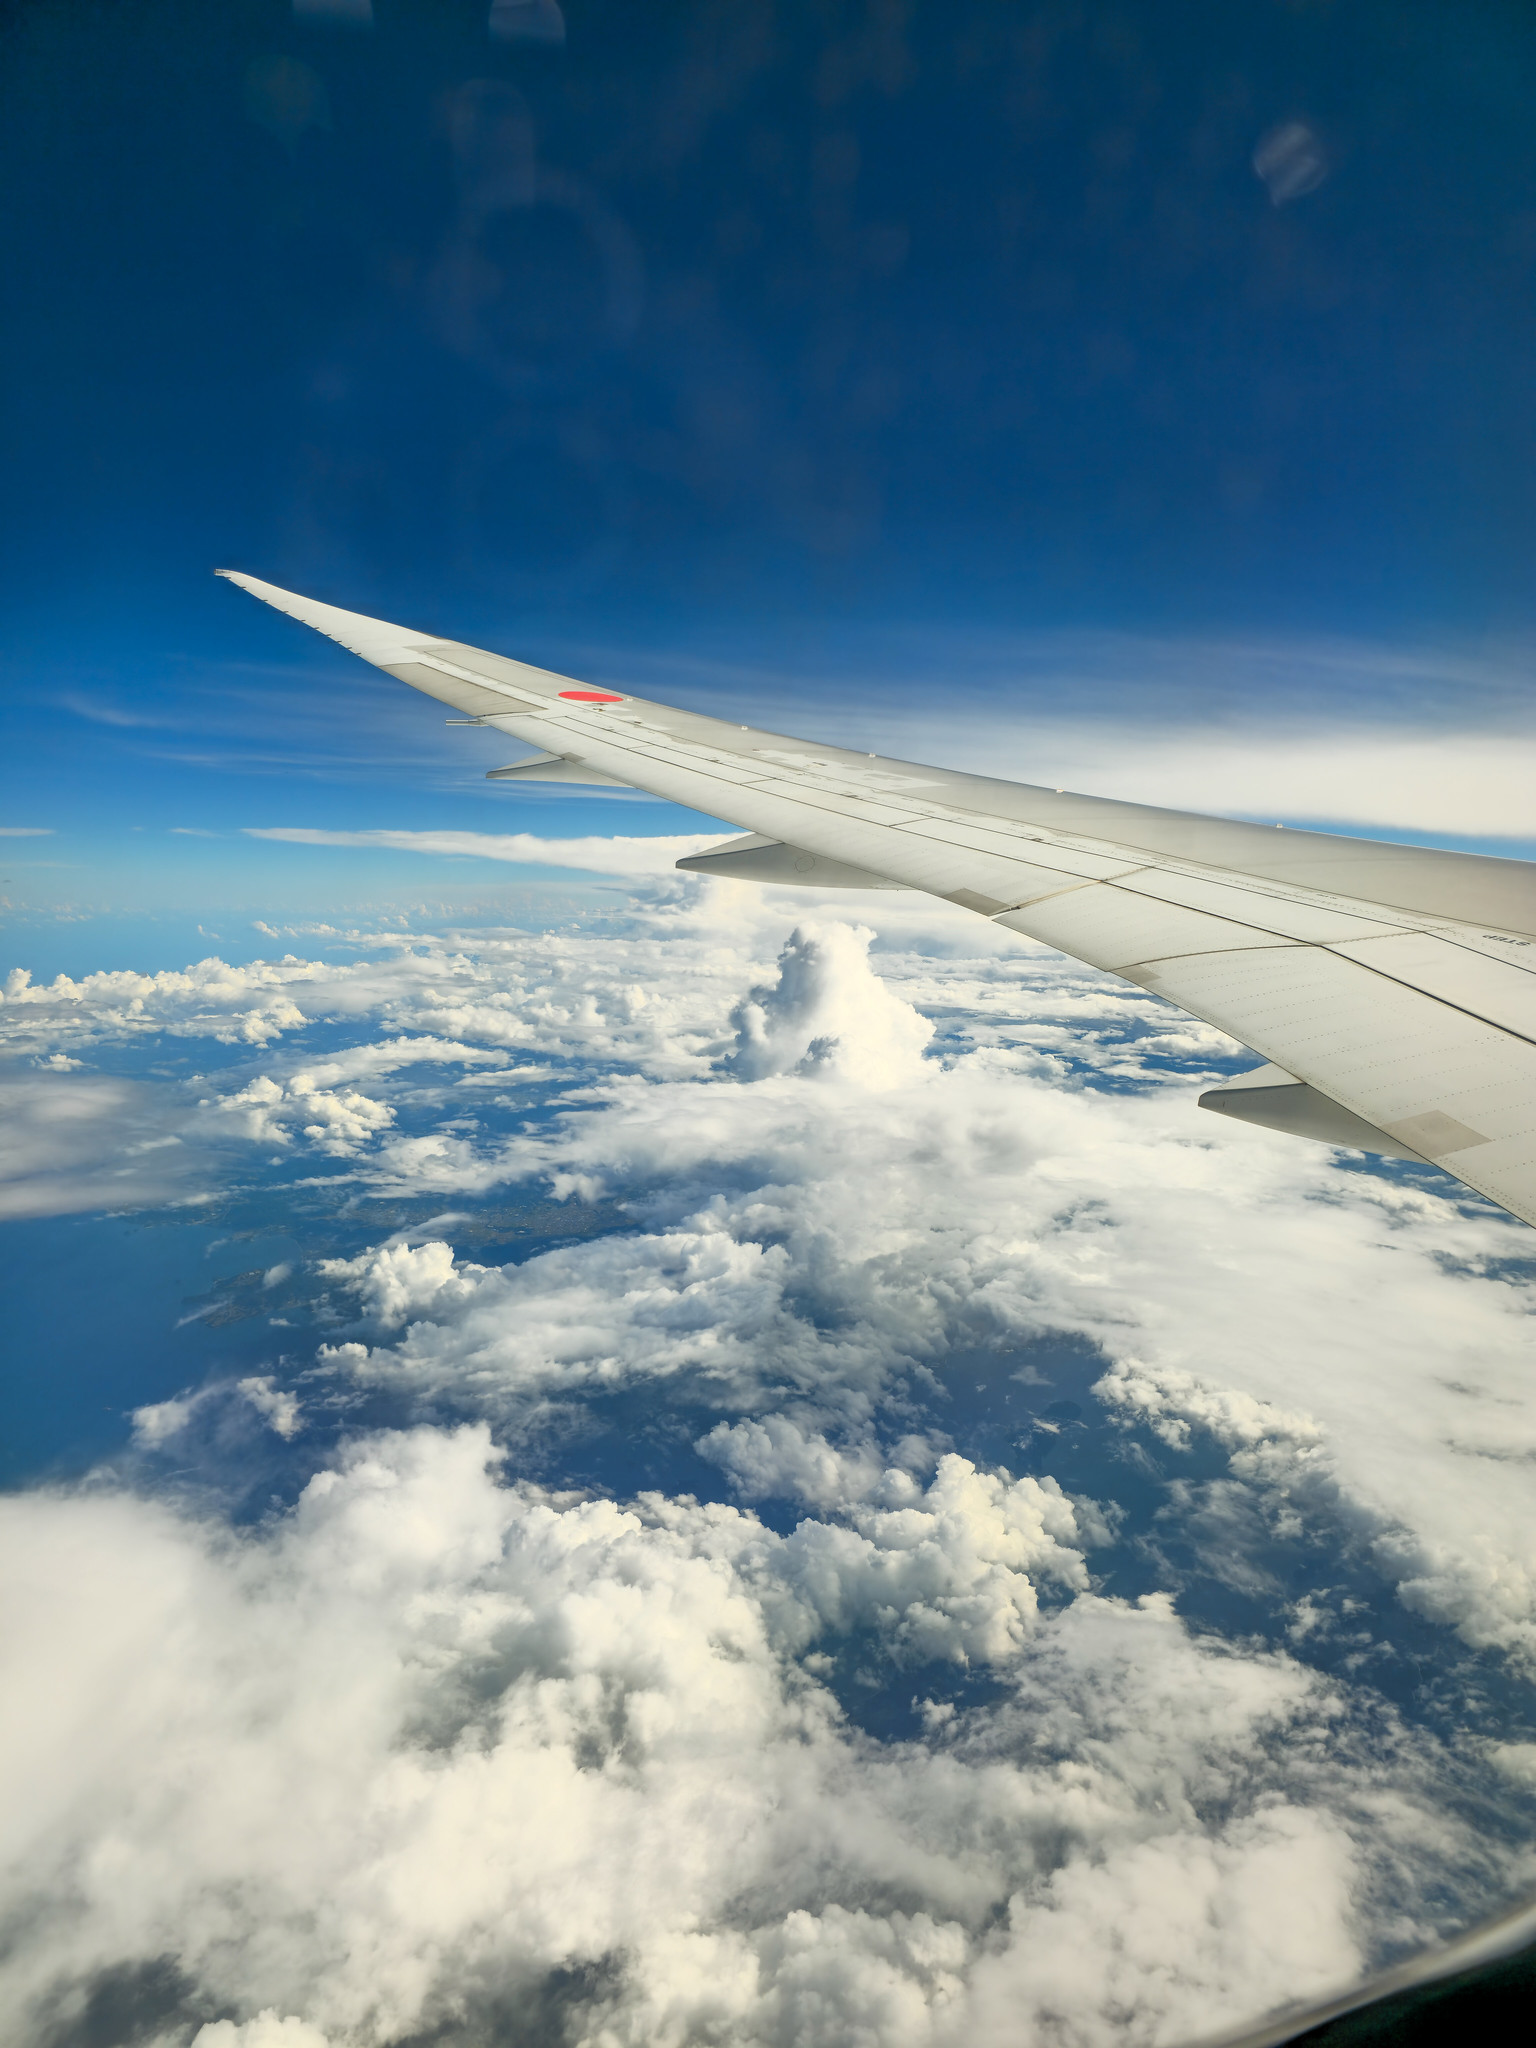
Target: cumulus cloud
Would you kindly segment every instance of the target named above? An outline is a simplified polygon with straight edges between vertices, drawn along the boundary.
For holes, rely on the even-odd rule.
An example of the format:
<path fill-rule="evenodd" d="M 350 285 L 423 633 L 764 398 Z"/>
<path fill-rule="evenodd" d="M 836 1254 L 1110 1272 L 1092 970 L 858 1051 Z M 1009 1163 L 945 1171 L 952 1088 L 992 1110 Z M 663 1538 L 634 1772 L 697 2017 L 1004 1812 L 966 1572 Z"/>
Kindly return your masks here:
<path fill-rule="evenodd" d="M 305 1024 L 306 1017 L 293 998 L 292 987 L 327 975 L 324 967 L 292 960 L 235 968 L 214 957 L 182 971 L 145 975 L 130 971 L 101 972 L 76 979 L 60 974 L 49 985 L 34 985 L 28 969 L 11 970 L 3 992 L 7 1041 L 18 1047 L 67 1035 L 71 1042 L 89 1043 L 163 1031 L 177 1035 L 208 1036 L 221 1042 L 261 1045 Z"/>
<path fill-rule="evenodd" d="M 913 1078 L 933 1026 L 870 972 L 867 954 L 873 931 L 836 924 L 796 928 L 779 957 L 776 981 L 753 988 L 731 1013 L 737 1043 L 722 1065 L 746 1081 L 777 1074 L 837 1072 L 867 1087 L 880 1088 Z"/>
<path fill-rule="evenodd" d="M 322 1260 L 319 1270 L 324 1276 L 356 1286 L 371 1317 L 384 1329 L 398 1326 L 407 1316 L 465 1301 L 487 1269 L 478 1267 L 456 1268 L 452 1248 L 440 1241 L 431 1241 L 414 1247 L 407 1243 L 390 1244 L 352 1260 Z"/>
<path fill-rule="evenodd" d="M 740 1413 L 815 1394 L 813 1418 L 855 1435 L 903 1378 L 953 1347 L 1070 1332 L 1099 1347 L 1111 1367 L 1099 1399 L 1174 1448 L 1196 1431 L 1223 1444 L 1245 1486 L 1331 1485 L 1379 1535 L 1379 1560 L 1418 1608 L 1480 1644 L 1536 1653 L 1536 1565 L 1519 1496 L 1536 1423 L 1523 1357 L 1529 1285 L 1507 1261 L 1524 1233 L 1465 1206 L 1428 1176 L 1343 1173 L 1332 1152 L 1198 1116 L 1190 1095 L 1235 1049 L 1147 996 L 959 917 L 882 904 L 880 947 L 833 919 L 796 927 L 770 894 L 689 882 L 603 934 L 480 934 L 472 944 L 408 941 L 363 962 L 204 963 L 181 974 L 91 976 L 38 989 L 16 976 L 1 1019 L 20 1050 L 205 1034 L 257 1063 L 161 1104 L 93 1075 L 27 1073 L 39 1101 L 69 1107 L 69 1088 L 100 1089 L 77 1117 L 49 1110 L 42 1146 L 73 1130 L 94 1148 L 65 1198 L 59 1151 L 39 1152 L 12 1207 L 115 1205 L 185 1186 L 181 1159 L 215 1142 L 332 1159 L 381 1195 L 461 1194 L 540 1182 L 562 1201 L 623 1198 L 645 1226 L 500 1267 L 455 1266 L 447 1248 L 355 1252 L 321 1276 L 366 1327 L 335 1333 L 325 1360 L 342 1383 L 459 1400 L 508 1422 L 539 1401 L 581 1390 L 700 1375 Z M 587 1064 L 553 1120 L 524 1128 L 516 1092 L 498 1112 L 494 1074 L 525 1054 Z M 262 1048 L 275 1015 L 301 995 L 309 1013 L 352 1036 L 324 1050 Z M 103 1109 L 131 1101 L 149 1151 L 132 1156 Z M 482 1081 L 469 1117 L 453 1103 L 455 1075 Z M 1252 1446 L 1239 1442 L 1238 1411 L 1268 1418 Z"/>
<path fill-rule="evenodd" d="M 146 1449 L 158 1449 L 182 1432 L 192 1418 L 199 1396 L 185 1395 L 142 1406 L 134 1410 L 131 1417 L 136 1438 Z"/>
<path fill-rule="evenodd" d="M 315 1475 L 290 1513 L 240 1534 L 123 1493 L 33 1494 L 0 1503 L 8 1556 L 3 1810 L 17 1855 L 5 1903 L 28 1918 L 0 1988 L 9 2039 L 65 2038 L 91 1992 L 136 1963 L 140 2024 L 173 2018 L 208 2048 L 332 2048 L 420 2036 L 470 2041 L 509 2014 L 550 2013 L 574 2042 L 882 2043 L 1111 2039 L 1132 2011 L 1144 2039 L 1224 2025 L 1348 1979 L 1372 1951 L 1430 1924 L 1429 1894 L 1451 1862 L 1492 1870 L 1498 1856 L 1424 1803 L 1424 1762 L 1376 1746 L 1368 1794 L 1352 1790 L 1339 1693 L 1283 1655 L 1241 1652 L 1189 1635 L 1165 1599 L 1129 1604 L 1082 1594 L 1047 1620 L 1027 1614 L 1029 1575 L 1076 1553 L 1068 1504 L 941 1472 L 916 1507 L 872 1510 L 866 1534 L 812 1521 L 785 1539 L 740 1510 L 647 1496 L 627 1507 L 503 1482 L 483 1428 L 370 1437 Z M 938 1625 L 946 1655 L 977 1646 L 1015 1675 L 1004 1705 L 956 1718 L 938 1743 L 871 1743 L 848 1726 L 808 1659 L 853 1609 L 894 1637 Z M 980 1631 L 945 1572 L 1033 1626 Z M 1388 1918 L 1372 1914 L 1371 1877 L 1414 1867 Z M 892 1565 L 873 1587 L 870 1551 Z"/>
<path fill-rule="evenodd" d="M 1039 1615 L 1036 1583 L 1042 1576 L 1080 1593 L 1089 1587 L 1083 1544 L 1106 1531 L 1094 1503 L 1071 1503 L 1056 1481 L 981 1473 L 968 1461 L 951 1453 L 941 1458 L 932 1483 L 925 1491 L 900 1467 L 886 1473 L 880 1499 L 848 1510 L 849 1526 L 829 1533 L 823 1525 L 803 1521 L 786 1546 L 795 1580 L 827 1626 L 842 1631 L 861 1626 L 883 1629 L 899 1661 L 1004 1664 L 1019 1653 Z"/>
<path fill-rule="evenodd" d="M 822 1433 L 807 1430 L 790 1415 L 771 1413 L 759 1419 L 719 1423 L 698 1442 L 698 1451 L 726 1471 L 737 1491 L 749 1501 L 775 1495 L 819 1508 L 863 1501 L 897 1477 L 909 1477 L 902 1465 L 890 1466 L 872 1443 L 864 1442 L 850 1449 L 834 1447 Z M 921 1462 L 928 1448 L 921 1438 L 911 1444 Z"/>
<path fill-rule="evenodd" d="M 690 1071 L 725 1046 L 725 1016 L 751 974 L 782 938 L 783 924 L 747 886 L 675 880 L 637 929 L 599 943 L 571 933 L 477 932 L 455 941 L 408 932 L 322 933 L 366 946 L 371 958 L 336 961 L 285 956 L 236 966 L 213 956 L 186 969 L 152 975 L 111 971 L 35 985 L 26 969 L 11 972 L 0 1008 L 0 1029 L 8 1049 L 36 1056 L 166 1036 L 261 1049 L 316 1024 L 376 1019 L 411 1041 L 347 1047 L 310 1062 L 318 1086 L 379 1075 L 406 1063 L 389 1052 L 391 1043 L 415 1059 L 490 1063 L 497 1047 L 636 1061 L 656 1070 Z M 678 973 L 678 941 L 694 943 L 686 972 Z M 708 932 L 718 935 L 718 946 L 698 945 Z"/>
<path fill-rule="evenodd" d="M 1218 1161 L 1158 1227 L 1141 1227 L 1117 1198 L 1114 1231 L 1062 1165 L 1092 1143 L 1102 1166 L 1116 1112 L 1095 1102 L 1064 1118 L 1032 1176 L 1020 1136 L 997 1120 L 964 1134 L 959 1159 L 937 1157 L 932 1123 L 911 1132 L 917 1171 L 898 1175 L 869 1128 L 788 1132 L 772 1180 L 670 1228 L 561 1248 L 510 1268 L 455 1264 L 445 1244 L 364 1254 L 334 1275 L 359 1289 L 380 1336 L 332 1345 L 322 1357 L 354 1383 L 471 1402 L 511 1421 L 555 1395 L 689 1376 L 748 1410 L 792 1398 L 854 1433 L 929 1359 L 964 1341 L 998 1345 L 1065 1328 L 1091 1338 L 1113 1361 L 1096 1392 L 1112 1413 L 1144 1422 L 1176 1452 L 1199 1430 L 1224 1448 L 1233 1477 L 1293 1515 L 1313 1502 L 1373 1535 L 1378 1560 L 1417 1609 L 1458 1627 L 1469 1642 L 1536 1654 L 1536 1600 L 1521 1453 L 1536 1425 L 1526 1381 L 1523 1304 L 1500 1284 L 1446 1278 L 1436 1255 L 1459 1231 L 1447 1215 L 1319 1211 L 1277 1247 L 1272 1205 L 1244 1198 L 1237 1229 Z M 710 1438 L 710 1453 L 753 1495 L 768 1487 L 811 1501 L 849 1488 L 842 1463 L 813 1476 L 824 1449 L 760 1434 Z M 1210 1243 L 1219 1223 L 1244 1287 L 1228 1308 L 1212 1300 L 1208 1273 L 1180 1278 L 1180 1234 L 1197 1227 Z M 1446 1434 L 1484 1404 L 1499 1418 L 1485 1450 L 1447 1451 Z M 994 1181 L 958 1215 L 949 1203 L 970 1155 Z M 645 1133 L 706 1126 L 703 1117 L 645 1101 Z M 1130 1186 L 1150 1200 L 1157 1143 L 1131 1164 Z M 1339 1328 L 1344 1272 L 1364 1279 L 1358 1310 Z M 1446 1384 L 1446 1323 L 1470 1377 Z M 675 1139 L 666 1147 L 668 1173 L 685 1179 L 690 1163 Z M 1295 1289 L 1294 1270 L 1309 1261 L 1317 1292 Z M 1339 1291 L 1326 1284 L 1325 1246 L 1341 1274 Z M 633 1131 L 613 1141 L 634 1170 Z M 860 1163 L 839 1177 L 840 1149 Z"/>
<path fill-rule="evenodd" d="M 395 1107 L 348 1082 L 387 1080 L 404 1069 L 498 1070 L 507 1064 L 504 1050 L 452 1041 L 428 1032 L 344 1048 L 319 1060 L 277 1056 L 230 1082 L 79 1074 L 83 1062 L 58 1044 L 103 1047 L 164 1037 L 206 1039 L 222 1047 L 264 1050 L 310 1022 L 290 991 L 297 990 L 332 1020 L 381 1007 L 377 968 L 335 967 L 289 958 L 236 968 L 213 958 L 183 972 L 97 974 L 36 987 L 25 969 L 11 973 L 0 1008 L 0 1040 L 13 1057 L 30 1054 L 27 1071 L 0 1077 L 0 1110 L 10 1133 L 0 1177 L 0 1215 L 50 1214 L 109 1207 L 138 1207 L 193 1197 L 216 1183 L 219 1157 L 233 1143 L 284 1151 L 299 1147 L 337 1158 L 352 1158 L 395 1124 Z"/>
<path fill-rule="evenodd" d="M 852 1430 L 920 1363 L 966 1341 L 998 1345 L 1065 1330 L 1091 1341 L 1110 1362 L 1098 1399 L 1179 1450 L 1198 1432 L 1222 1446 L 1239 1481 L 1272 1492 L 1323 1491 L 1377 1531 L 1377 1556 L 1418 1608 L 1460 1628 L 1467 1641 L 1536 1655 L 1536 1559 L 1520 1504 L 1523 1447 L 1536 1446 L 1536 1414 L 1524 1366 L 1529 1284 L 1489 1262 L 1521 1249 L 1519 1227 L 1463 1208 L 1423 1178 L 1344 1174 L 1329 1150 L 1201 1121 L 1177 1072 L 1131 1096 L 1071 1086 L 1056 1051 L 1072 1033 L 1055 1024 L 1000 1043 L 983 1030 L 940 1062 L 919 1057 L 930 1026 L 891 988 L 871 1000 L 862 940 L 823 950 L 802 931 L 785 949 L 793 970 L 740 1004 L 734 1050 L 790 1067 L 742 1089 L 708 1078 L 618 1077 L 587 1093 L 554 1129 L 502 1137 L 490 1153 L 451 1136 L 384 1144 L 376 1170 L 383 1186 L 469 1186 L 542 1177 L 564 1199 L 630 1194 L 651 1221 L 647 1232 L 560 1249 L 511 1268 L 453 1268 L 445 1250 L 360 1254 L 344 1275 L 393 1342 L 349 1338 L 326 1356 L 356 1382 L 463 1395 L 504 1418 L 553 1394 L 691 1373 L 749 1410 L 792 1391 Z M 1097 1071 L 1155 1081 L 1167 1047 L 1154 1034 L 1097 1048 Z M 802 1063 L 833 1002 L 854 1065 Z M 865 1052 L 888 1085 L 873 1093 L 855 1078 Z M 408 1298 L 397 1291 L 406 1261 L 421 1275 Z"/>
<path fill-rule="evenodd" d="M 330 2048 L 326 2038 L 319 2029 L 292 2015 L 282 2016 L 269 2007 L 245 2023 L 223 2020 L 209 2022 L 198 2028 L 191 2048 Z"/>
<path fill-rule="evenodd" d="M 231 1120 L 242 1136 L 262 1145 L 288 1145 L 295 1126 L 322 1152 L 343 1157 L 355 1154 L 365 1143 L 394 1122 L 393 1108 L 352 1088 L 340 1091 L 309 1086 L 309 1076 L 295 1076 L 286 1086 L 268 1075 L 261 1075 L 238 1091 L 203 1098 L 199 1106 L 217 1117 Z"/>
<path fill-rule="evenodd" d="M 246 1376 L 238 1382 L 238 1390 L 275 1433 L 281 1438 L 289 1439 L 296 1435 L 302 1426 L 299 1402 L 293 1393 L 276 1386 L 272 1375 Z"/>
<path fill-rule="evenodd" d="M 241 1430 L 239 1419 L 230 1430 L 229 1396 L 281 1439 L 292 1440 L 304 1426 L 298 1395 L 277 1385 L 274 1375 L 247 1375 L 232 1385 L 217 1382 L 157 1403 L 142 1405 L 131 1412 L 134 1440 L 139 1448 L 153 1452 L 176 1446 L 189 1430 L 206 1423 L 237 1439 L 250 1432 Z"/>
<path fill-rule="evenodd" d="M 96 1087 L 116 1049 L 204 1042 L 213 1071 L 194 1082 L 136 1078 L 133 1114 L 193 1155 L 304 1175 L 305 1250 L 246 1276 L 263 1312 L 282 1298 L 285 1347 L 136 1412 L 135 1497 L 107 1483 L 5 1503 L 21 1616 L 0 1638 L 29 1683 L 7 1688 L 30 1929 L 3 1991 L 9 2036 L 63 2029 L 115 1983 L 166 2002 L 166 2039 L 229 2048 L 369 2048 L 427 2033 L 467 2043 L 530 2013 L 575 2043 L 920 2043 L 1192 2037 L 1337 1983 L 1510 1896 L 1529 1874 L 1501 1833 L 1528 1780 L 1519 1728 L 1452 1740 L 1396 1716 L 1374 1678 L 1417 1662 L 1436 1698 L 1469 1697 L 1536 1656 L 1536 1570 L 1524 1480 L 1536 1442 L 1523 1233 L 1424 1169 L 1384 1168 L 1196 1114 L 1192 1097 L 1241 1050 L 1150 997 L 939 906 L 888 900 L 808 922 L 800 897 L 668 879 L 622 916 L 578 932 L 381 935 L 346 957 L 11 985 L 0 1026 L 22 1060 L 92 1059 L 90 1072 L 21 1067 L 28 1088 Z M 210 1443 L 243 1469 L 281 1458 L 300 1499 L 252 1528 L 156 1503 L 157 1472 L 189 1472 Z M 559 1448 L 613 1419 L 676 1450 L 679 1484 L 603 1500 Z M 1241 1638 L 1190 1625 L 1200 1574 L 1244 1604 Z M 362 1412 L 403 1426 L 338 1448 L 335 1427 Z M 965 1434 L 984 1402 L 989 1450 Z"/>

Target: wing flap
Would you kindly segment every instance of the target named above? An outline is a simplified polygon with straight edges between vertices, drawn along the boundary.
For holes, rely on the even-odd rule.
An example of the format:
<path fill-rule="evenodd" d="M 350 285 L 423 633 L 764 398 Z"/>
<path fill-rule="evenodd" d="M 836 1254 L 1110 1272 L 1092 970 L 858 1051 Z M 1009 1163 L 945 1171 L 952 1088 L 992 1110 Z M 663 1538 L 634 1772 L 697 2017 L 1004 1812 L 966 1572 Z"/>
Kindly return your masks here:
<path fill-rule="evenodd" d="M 1318 1090 L 1271 1064 L 1200 1094 L 1197 1106 L 1278 1133 L 1428 1163 L 1425 1157 L 1349 1111 Z"/>
<path fill-rule="evenodd" d="M 677 869 L 731 879 L 805 887 L 833 887 L 863 889 L 890 889 L 904 886 L 869 871 L 812 854 L 805 849 L 749 834 L 709 852 L 682 858 L 675 863 Z"/>
<path fill-rule="evenodd" d="M 563 783 L 593 786 L 633 787 L 574 758 L 556 755 L 540 754 L 528 760 L 488 771 L 485 779 L 536 781 L 546 783 Z"/>

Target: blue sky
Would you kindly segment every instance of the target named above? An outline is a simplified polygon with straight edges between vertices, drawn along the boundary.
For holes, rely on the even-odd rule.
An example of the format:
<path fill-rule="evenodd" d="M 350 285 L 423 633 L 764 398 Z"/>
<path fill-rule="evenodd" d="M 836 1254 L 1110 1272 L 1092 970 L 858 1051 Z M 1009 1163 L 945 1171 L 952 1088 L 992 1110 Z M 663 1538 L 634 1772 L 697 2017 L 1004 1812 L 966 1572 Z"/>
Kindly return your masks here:
<path fill-rule="evenodd" d="M 1536 231 L 1535 40 L 1524 9 L 1314 5 L 569 7 L 565 44 L 491 41 L 476 6 L 381 0 L 372 32 L 349 32 L 272 1 L 214 8 L 23 6 L 8 21 L 6 273 L 17 287 L 6 339 L 7 824 L 53 834 L 7 847 L 18 944 L 63 906 L 154 916 L 426 885 L 433 863 L 294 865 L 237 837 L 245 825 L 576 831 L 688 829 L 666 808 L 486 788 L 484 748 L 210 579 L 220 564 L 567 668 L 825 730 L 835 717 L 956 759 L 966 730 L 1006 732 L 1014 773 L 1057 772 L 1037 724 L 1099 734 L 1070 757 L 1089 785 L 1120 790 L 1115 731 L 1326 732 L 1529 733 Z M 1130 794 L 1474 842 L 1526 840 L 1508 806 L 1450 812 L 1243 786 L 1218 767 L 1185 788 L 1150 773 Z"/>

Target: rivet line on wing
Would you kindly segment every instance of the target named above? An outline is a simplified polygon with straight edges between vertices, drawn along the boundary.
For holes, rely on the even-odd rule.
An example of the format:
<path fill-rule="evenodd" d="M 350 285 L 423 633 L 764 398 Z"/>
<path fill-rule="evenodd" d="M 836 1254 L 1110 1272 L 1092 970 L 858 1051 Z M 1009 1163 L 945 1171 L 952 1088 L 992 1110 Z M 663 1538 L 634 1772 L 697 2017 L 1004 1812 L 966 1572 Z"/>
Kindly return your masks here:
<path fill-rule="evenodd" d="M 1340 951 L 1334 946 L 1323 944 L 1317 950 L 1328 952 L 1334 957 L 1366 970 L 1381 979 L 1408 990 L 1519 1042 L 1536 1046 L 1536 1036 L 1499 1021 L 1463 1003 L 1459 1003 L 1404 977 Z"/>

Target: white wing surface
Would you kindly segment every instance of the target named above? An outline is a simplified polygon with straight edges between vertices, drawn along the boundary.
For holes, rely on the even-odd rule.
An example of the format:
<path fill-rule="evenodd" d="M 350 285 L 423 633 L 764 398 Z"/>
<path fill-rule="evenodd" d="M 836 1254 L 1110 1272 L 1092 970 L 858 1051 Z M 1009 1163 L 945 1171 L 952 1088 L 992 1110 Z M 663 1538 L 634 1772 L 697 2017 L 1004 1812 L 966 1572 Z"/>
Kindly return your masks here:
<path fill-rule="evenodd" d="M 743 827 L 747 837 L 680 865 L 700 871 L 821 886 L 899 886 L 930 892 L 1159 994 L 1251 1047 L 1267 1065 L 1203 1096 L 1202 1106 L 1296 1134 L 1433 1162 L 1526 1221 L 1536 1223 L 1536 864 L 1246 824 L 1019 784 L 828 747 L 582 684 L 536 667 L 300 597 L 246 576 L 223 571 L 244 588 L 469 719 L 544 750 L 505 774 L 634 786 Z"/>

